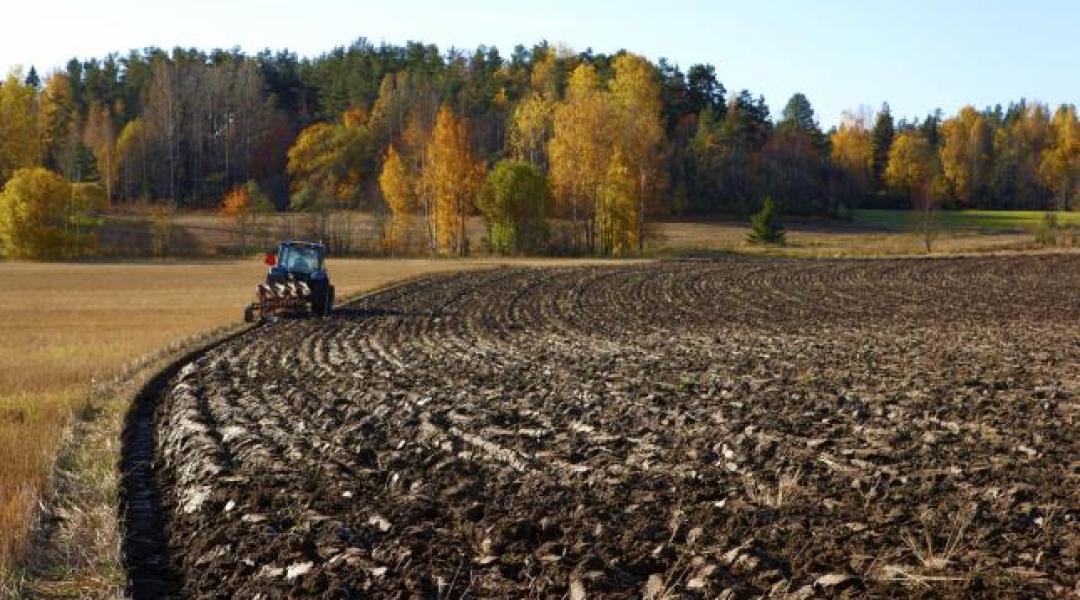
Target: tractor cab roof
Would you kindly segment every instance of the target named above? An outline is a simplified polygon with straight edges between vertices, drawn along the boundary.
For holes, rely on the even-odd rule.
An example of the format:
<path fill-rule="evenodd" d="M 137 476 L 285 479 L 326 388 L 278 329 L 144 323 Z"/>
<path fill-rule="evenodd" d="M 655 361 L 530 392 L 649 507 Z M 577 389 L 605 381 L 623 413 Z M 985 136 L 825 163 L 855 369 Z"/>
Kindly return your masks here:
<path fill-rule="evenodd" d="M 325 250 L 325 245 L 321 242 L 313 242 L 305 241 L 292 240 L 288 241 L 284 241 L 280 242 L 279 246 L 287 246 L 292 247 L 296 246 L 312 248 L 323 250 Z"/>

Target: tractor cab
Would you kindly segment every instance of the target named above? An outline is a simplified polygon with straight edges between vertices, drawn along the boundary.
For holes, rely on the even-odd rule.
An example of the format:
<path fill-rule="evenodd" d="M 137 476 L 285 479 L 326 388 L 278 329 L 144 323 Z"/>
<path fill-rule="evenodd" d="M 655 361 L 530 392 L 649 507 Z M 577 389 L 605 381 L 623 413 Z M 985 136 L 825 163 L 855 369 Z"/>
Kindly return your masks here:
<path fill-rule="evenodd" d="M 276 254 L 268 254 L 267 263 L 270 267 L 268 274 L 268 283 L 277 283 L 292 280 L 310 281 L 314 280 L 327 279 L 325 264 L 326 249 L 323 243 L 287 241 L 280 243 Z"/>

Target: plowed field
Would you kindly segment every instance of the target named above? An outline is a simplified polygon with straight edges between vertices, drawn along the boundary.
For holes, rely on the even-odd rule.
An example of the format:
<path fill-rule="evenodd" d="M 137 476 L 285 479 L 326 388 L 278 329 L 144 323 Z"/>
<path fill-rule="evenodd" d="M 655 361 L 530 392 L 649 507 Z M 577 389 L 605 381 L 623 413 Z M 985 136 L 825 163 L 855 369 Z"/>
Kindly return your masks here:
<path fill-rule="evenodd" d="M 128 489 L 129 559 L 136 596 L 172 591 L 184 597 L 671 598 L 857 596 L 1060 597 L 1080 592 L 1080 255 L 920 260 L 734 260 L 673 262 L 627 267 L 508 269 L 426 278 L 367 297 L 322 320 L 285 320 L 256 328 L 207 351 L 186 366 L 153 399 L 153 468 L 147 490 Z M 155 554 L 152 539 L 159 524 L 168 547 Z"/>

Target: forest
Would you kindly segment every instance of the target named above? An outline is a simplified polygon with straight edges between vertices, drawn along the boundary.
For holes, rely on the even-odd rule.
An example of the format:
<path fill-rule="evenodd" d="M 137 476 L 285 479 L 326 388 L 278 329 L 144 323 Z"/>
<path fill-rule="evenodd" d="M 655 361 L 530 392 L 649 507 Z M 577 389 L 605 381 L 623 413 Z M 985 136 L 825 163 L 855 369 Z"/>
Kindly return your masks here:
<path fill-rule="evenodd" d="M 419 245 L 441 253 L 468 254 L 465 218 L 481 214 L 488 225 L 488 246 L 508 253 L 563 250 L 597 254 L 625 254 L 640 250 L 648 221 L 676 216 L 748 215 L 771 197 L 784 214 L 846 217 L 854 207 L 908 208 L 931 204 L 948 208 L 1071 210 L 1080 202 L 1080 122 L 1074 105 L 1050 106 L 1026 99 L 983 109 L 969 106 L 948 117 L 939 110 L 918 119 L 895 119 L 888 105 L 846 113 L 838 126 L 823 130 L 806 95 L 797 92 L 774 114 L 762 95 L 726 89 L 713 64 L 694 64 L 685 69 L 666 60 L 651 61 L 632 53 L 577 52 L 544 43 L 515 47 L 508 58 L 487 45 L 470 52 L 419 43 L 375 45 L 364 39 L 310 59 L 285 50 L 247 55 L 239 50 L 144 49 L 87 60 L 72 59 L 64 69 L 42 75 L 34 68 L 10 72 L 0 88 L 0 242 L 10 256 L 40 254 L 41 248 L 65 248 L 60 254 L 81 254 L 83 234 L 106 207 L 161 205 L 173 210 L 220 209 L 239 218 L 254 211 L 310 211 L 331 227 L 336 212 L 358 209 L 384 216 L 387 245 L 405 244 L 411 232 L 423 231 Z M 54 227 L 28 227 L 32 220 Z"/>

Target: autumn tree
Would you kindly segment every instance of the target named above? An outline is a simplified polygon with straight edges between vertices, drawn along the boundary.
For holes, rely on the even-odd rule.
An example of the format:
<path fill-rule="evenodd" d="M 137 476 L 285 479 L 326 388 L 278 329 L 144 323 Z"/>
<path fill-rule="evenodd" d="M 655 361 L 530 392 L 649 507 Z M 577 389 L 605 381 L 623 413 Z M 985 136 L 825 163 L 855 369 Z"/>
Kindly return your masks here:
<path fill-rule="evenodd" d="M 514 107 L 511 119 L 510 136 L 510 148 L 513 155 L 517 158 L 538 165 L 546 164 L 545 148 L 551 133 L 555 102 L 536 94 L 531 94 Z"/>
<path fill-rule="evenodd" d="M 885 174 L 886 182 L 894 192 L 906 195 L 911 198 L 913 207 L 917 211 L 927 253 L 931 253 L 931 245 L 934 235 L 934 216 L 939 204 L 940 166 L 936 152 L 926 139 L 914 131 L 905 131 L 896 137 L 890 150 L 888 165 Z"/>
<path fill-rule="evenodd" d="M 408 233 L 411 229 L 412 217 L 417 207 L 417 184 L 413 171 L 394 146 L 390 144 L 379 177 L 379 186 L 391 212 L 392 220 L 389 239 L 393 246 L 400 247 L 407 242 Z"/>
<path fill-rule="evenodd" d="M 844 179 L 844 188 L 847 192 L 846 196 L 851 200 L 862 196 L 869 192 L 872 179 L 873 159 L 873 148 L 871 132 L 867 127 L 868 120 L 866 114 L 845 112 L 839 126 L 830 136 L 830 160 L 840 171 Z"/>
<path fill-rule="evenodd" d="M 335 124 L 318 123 L 302 131 L 289 151 L 287 171 L 293 180 L 292 208 L 312 210 L 355 207 L 363 192 L 362 185 L 370 175 L 374 148 L 374 141 L 362 110 L 354 107 L 342 115 L 340 122 Z"/>
<path fill-rule="evenodd" d="M 984 195 L 989 182 L 993 135 L 988 120 L 971 106 L 965 106 L 952 118 L 945 120 L 941 127 L 942 144 L 940 151 L 940 159 L 944 180 L 954 197 L 965 207 L 972 207 L 978 198 Z"/>
<path fill-rule="evenodd" d="M 441 251 L 465 256 L 469 251 L 465 220 L 473 209 L 473 200 L 483 180 L 484 164 L 473 155 L 469 140 L 468 126 L 464 118 L 455 115 L 449 107 L 445 105 L 439 109 L 431 139 L 427 147 L 423 178 L 434 202 L 435 237 Z"/>
<path fill-rule="evenodd" d="M 985 208 L 1016 208 L 1033 209 L 1046 207 L 1045 201 L 1050 194 L 1039 175 L 1041 159 L 1049 141 L 1050 113 L 1047 107 L 1040 103 L 1021 102 L 1012 106 L 994 133 L 993 146 L 993 163 L 990 179 L 991 197 Z"/>
<path fill-rule="evenodd" d="M 245 55 L 242 51 L 146 48 L 100 58 L 74 59 L 47 79 L 16 74 L 0 85 L 0 182 L 20 168 L 44 164 L 70 179 L 101 180 L 109 197 L 171 203 L 179 208 L 211 208 L 236 184 L 255 178 L 281 208 L 294 199 L 296 209 L 315 210 L 312 203 L 382 210 L 374 174 L 391 144 L 416 181 L 416 212 L 427 215 L 429 245 L 435 248 L 435 197 L 425 177 L 428 144 L 440 104 L 469 122 L 468 147 L 474 157 L 495 160 L 511 157 L 529 162 L 548 174 L 568 245 L 596 252 L 597 225 L 624 221 L 596 214 L 622 187 L 620 163 L 634 181 L 637 246 L 647 217 L 654 212 L 751 213 L 769 193 L 790 211 L 832 214 L 839 199 L 853 204 L 880 192 L 876 205 L 902 207 L 907 200 L 887 194 L 886 173 L 893 139 L 902 132 L 917 131 L 940 159 L 950 198 L 969 207 L 1038 209 L 1076 205 L 1075 161 L 1070 120 L 1057 107 L 1021 100 L 1005 108 L 965 109 L 948 119 L 938 111 L 922 119 L 894 121 L 887 105 L 855 126 L 844 122 L 824 140 L 806 96 L 795 95 L 773 120 L 764 99 L 745 90 L 729 95 L 710 64 L 693 64 L 686 72 L 664 59 L 649 62 L 625 53 L 577 52 L 544 44 L 517 48 L 506 58 L 489 45 L 466 51 L 413 42 L 399 46 L 362 39 L 309 60 L 287 51 Z M 320 145 L 339 158 L 289 172 L 289 150 Z M 632 72 L 659 92 L 624 97 L 648 100 L 646 110 L 629 109 L 617 96 Z M 660 116 L 661 143 L 654 145 L 652 122 L 629 136 L 639 120 L 651 120 L 654 109 Z M 352 107 L 372 107 L 361 127 L 349 127 L 341 115 L 366 116 Z M 340 152 L 350 137 L 368 137 L 367 150 Z M 348 230 L 348 211 L 330 213 L 337 231 Z M 360 178 L 346 176 L 346 163 L 362 164 Z M 297 135 L 308 126 L 328 128 L 312 130 L 298 146 Z M 639 161 L 643 146 L 654 160 Z M 611 165 L 616 150 L 623 154 L 618 165 Z"/>
<path fill-rule="evenodd" d="M 23 258 L 60 258 L 85 256 L 93 252 L 97 245 L 96 231 L 100 223 L 96 217 L 105 207 L 104 191 L 94 184 L 73 184 L 48 169 L 35 167 L 16 171 L 0 193 L 0 240 L 8 257 Z"/>
<path fill-rule="evenodd" d="M 605 255 L 623 255 L 641 244 L 636 233 L 640 223 L 639 214 L 640 207 L 638 195 L 639 180 L 635 174 L 635 167 L 624 155 L 621 147 L 616 147 L 607 165 L 595 210 L 596 252 Z"/>
<path fill-rule="evenodd" d="M 612 222 L 629 223 L 630 231 L 617 235 L 620 239 L 626 235 L 633 239 L 640 253 L 644 248 L 644 220 L 654 192 L 660 188 L 659 179 L 662 156 L 665 141 L 661 112 L 660 88 L 654 70 L 648 61 L 637 55 L 626 53 L 616 58 L 614 65 L 615 75 L 610 85 L 611 101 L 613 109 L 614 134 L 621 158 L 629 170 L 628 176 L 633 179 L 633 194 L 637 206 L 631 211 L 633 218 L 621 218 Z M 609 167 L 608 176 L 612 173 Z"/>
<path fill-rule="evenodd" d="M 573 231 L 573 245 L 577 247 L 582 236 L 585 248 L 590 251 L 595 251 L 595 209 L 605 184 L 615 138 L 613 109 L 610 97 L 602 88 L 595 67 L 584 62 L 573 71 L 568 82 L 565 100 L 559 103 L 554 112 L 553 136 L 549 144 L 550 175 L 558 214 L 570 220 Z"/>
<path fill-rule="evenodd" d="M 292 196 L 290 204 L 292 208 L 311 212 L 317 219 L 317 234 L 324 238 L 334 233 L 332 243 L 338 253 L 346 251 L 351 232 L 347 213 L 341 214 L 340 222 L 331 223 L 333 212 L 356 208 L 371 180 L 373 168 L 374 137 L 367 124 L 367 117 L 362 110 L 354 107 L 342 115 L 340 123 L 319 123 L 304 129 L 289 150 L 287 170 L 292 181 Z M 335 232 L 329 231 L 333 224 Z"/>
<path fill-rule="evenodd" d="M 418 213 L 422 214 L 427 247 L 428 251 L 434 251 L 437 247 L 435 223 L 435 202 L 427 181 L 423 176 L 426 164 L 428 146 L 434 126 L 435 113 L 430 113 L 426 110 L 418 108 L 410 112 L 407 125 L 401 137 L 399 155 L 413 179 L 413 190 Z"/>
<path fill-rule="evenodd" d="M 116 178 L 116 163 L 115 159 L 116 133 L 110 110 L 104 106 L 95 104 L 90 107 L 83 133 L 83 144 L 88 147 L 95 157 L 99 177 L 105 188 L 107 198 L 112 200 L 113 183 Z"/>
<path fill-rule="evenodd" d="M 241 255 L 247 255 L 248 233 L 252 226 L 257 224 L 258 216 L 272 211 L 273 207 L 268 198 L 253 179 L 243 185 L 236 186 L 225 195 L 220 206 L 219 214 L 234 221 L 238 228 Z"/>
<path fill-rule="evenodd" d="M 70 81 L 68 75 L 58 72 L 51 75 L 46 81 L 41 101 L 42 140 L 43 144 L 45 166 L 63 174 L 70 179 L 82 178 L 79 172 L 80 128 L 78 108 L 74 100 Z"/>
<path fill-rule="evenodd" d="M 547 218 L 550 210 L 551 196 L 547 180 L 542 171 L 536 166 L 526 161 L 504 160 L 496 164 L 488 175 L 484 191 L 478 198 L 477 205 L 488 226 L 488 235 L 492 248 L 498 252 L 526 253 L 538 251 L 546 245 L 548 233 Z"/>
<path fill-rule="evenodd" d="M 1039 167 L 1039 177 L 1053 191 L 1058 210 L 1071 210 L 1080 200 L 1080 123 L 1075 105 L 1060 106 L 1055 113 L 1049 127 L 1049 141 L 1048 146 L 1042 157 Z"/>
<path fill-rule="evenodd" d="M 0 186 L 9 179 L 16 170 L 37 166 L 41 159 L 41 151 L 36 92 L 35 88 L 20 82 L 18 71 L 12 71 L 0 85 Z"/>
<path fill-rule="evenodd" d="M 115 148 L 117 178 L 119 186 L 118 195 L 122 194 L 124 200 L 129 202 L 134 198 L 146 199 L 150 192 L 150 135 L 146 122 L 139 117 L 125 124 L 116 141 Z"/>
<path fill-rule="evenodd" d="M 533 68 L 530 80 L 530 91 L 514 108 L 511 116 L 510 137 L 510 149 L 515 157 L 542 166 L 547 164 L 545 151 L 552 132 L 555 106 L 558 100 L 558 76 L 556 59 L 554 49 L 548 49 L 537 62 Z"/>
<path fill-rule="evenodd" d="M 534 61 L 529 82 L 531 91 L 543 98 L 553 101 L 558 99 L 560 82 L 562 75 L 556 49 L 549 47 L 543 49 Z"/>

